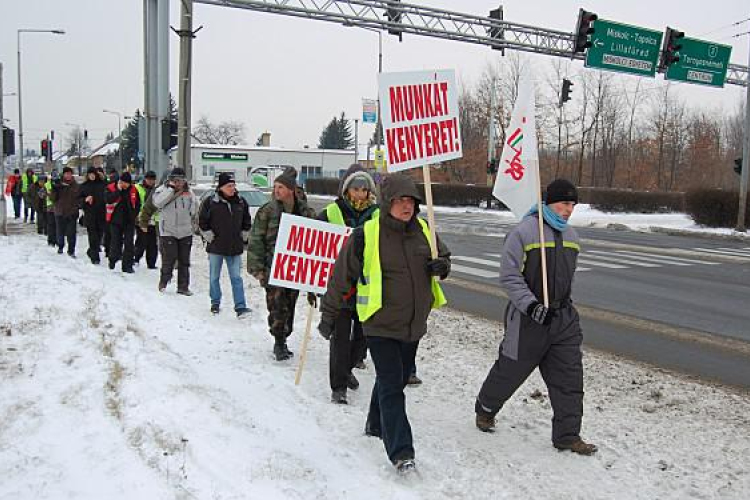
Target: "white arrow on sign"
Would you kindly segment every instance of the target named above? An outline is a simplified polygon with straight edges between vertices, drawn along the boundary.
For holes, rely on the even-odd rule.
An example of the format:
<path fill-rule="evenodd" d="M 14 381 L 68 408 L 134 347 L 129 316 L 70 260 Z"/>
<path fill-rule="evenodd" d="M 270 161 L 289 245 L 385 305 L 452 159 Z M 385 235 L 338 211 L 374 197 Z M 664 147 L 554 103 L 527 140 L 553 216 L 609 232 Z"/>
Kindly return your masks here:
<path fill-rule="evenodd" d="M 595 39 L 593 42 L 593 44 L 595 47 L 602 46 L 605 44 L 600 40 L 599 39 Z"/>

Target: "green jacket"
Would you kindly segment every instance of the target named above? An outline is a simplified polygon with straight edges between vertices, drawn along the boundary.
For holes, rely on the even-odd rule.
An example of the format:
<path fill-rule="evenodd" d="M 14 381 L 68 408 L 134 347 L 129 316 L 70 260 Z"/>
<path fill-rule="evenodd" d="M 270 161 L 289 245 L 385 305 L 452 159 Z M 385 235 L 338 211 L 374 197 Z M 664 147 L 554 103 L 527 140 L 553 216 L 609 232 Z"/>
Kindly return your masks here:
<path fill-rule="evenodd" d="M 247 270 L 251 275 L 256 276 L 261 273 L 265 273 L 267 277 L 270 273 L 281 216 L 284 211 L 283 204 L 274 198 L 258 210 L 253 223 L 247 253 Z M 306 201 L 297 198 L 292 214 L 313 219 L 316 215 L 314 210 L 307 205 Z"/>

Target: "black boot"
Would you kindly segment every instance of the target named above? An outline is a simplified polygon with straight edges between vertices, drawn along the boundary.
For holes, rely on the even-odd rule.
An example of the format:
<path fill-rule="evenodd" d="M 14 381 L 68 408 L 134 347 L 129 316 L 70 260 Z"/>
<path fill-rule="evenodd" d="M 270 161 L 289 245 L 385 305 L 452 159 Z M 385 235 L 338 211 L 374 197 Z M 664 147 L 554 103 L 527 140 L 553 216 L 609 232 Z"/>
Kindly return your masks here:
<path fill-rule="evenodd" d="M 291 358 L 292 354 L 288 349 L 286 345 L 286 341 L 282 339 L 276 339 L 273 351 L 277 361 L 282 361 L 287 360 Z"/>

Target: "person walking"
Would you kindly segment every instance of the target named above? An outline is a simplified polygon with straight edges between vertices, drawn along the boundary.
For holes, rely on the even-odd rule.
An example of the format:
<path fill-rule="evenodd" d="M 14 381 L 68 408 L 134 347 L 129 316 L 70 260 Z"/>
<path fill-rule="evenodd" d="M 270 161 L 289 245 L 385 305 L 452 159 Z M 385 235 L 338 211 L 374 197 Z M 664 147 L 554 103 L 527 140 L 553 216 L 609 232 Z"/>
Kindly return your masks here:
<path fill-rule="evenodd" d="M 273 351 L 277 361 L 287 360 L 293 356 L 287 345 L 287 340 L 293 330 L 294 311 L 299 291 L 270 285 L 268 281 L 272 264 L 281 216 L 286 213 L 304 217 L 315 218 L 315 211 L 309 207 L 301 195 L 297 193 L 296 170 L 290 167 L 274 179 L 272 199 L 260 208 L 256 214 L 251 233 L 247 255 L 247 268 L 249 273 L 257 279 L 265 290 L 269 330 L 275 341 Z M 307 301 L 316 301 L 315 296 L 309 293 Z"/>
<path fill-rule="evenodd" d="M 37 177 L 37 182 L 32 185 L 29 189 L 29 194 L 33 204 L 36 215 L 36 219 L 37 233 L 41 235 L 47 235 L 46 204 L 46 200 L 47 194 L 45 186 L 47 179 L 46 175 L 42 174 Z"/>
<path fill-rule="evenodd" d="M 107 186 L 95 167 L 89 167 L 87 170 L 86 179 L 80 187 L 79 196 L 84 214 L 83 218 L 84 226 L 86 227 L 89 247 L 87 251 L 87 255 L 92 263 L 97 265 L 101 262 L 100 257 L 100 252 L 105 232 L 108 228 L 106 220 L 106 200 Z"/>
<path fill-rule="evenodd" d="M 141 203 L 141 211 L 138 218 L 138 231 L 136 231 L 135 254 L 134 259 L 135 263 L 139 263 L 145 252 L 147 268 L 151 269 L 156 269 L 156 262 L 158 255 L 158 247 L 156 223 L 158 219 L 157 215 L 145 217 L 143 221 L 141 216 L 147 200 L 152 193 L 155 186 L 157 177 L 155 171 L 147 171 L 142 182 L 136 185 Z"/>
<path fill-rule="evenodd" d="M 404 389 L 414 364 L 419 340 L 425 335 L 430 311 L 447 303 L 436 278 L 445 279 L 450 271 L 450 251 L 436 236 L 438 258 L 432 259 L 430 229 L 425 221 L 417 216 L 422 200 L 413 181 L 405 174 L 393 174 L 386 177 L 381 186 L 381 208 L 379 216 L 368 221 L 360 228 L 355 229 L 339 254 L 326 292 L 321 302 L 321 319 L 318 329 L 323 337 L 330 337 L 336 331 L 336 321 L 352 284 L 356 283 L 357 313 L 362 325 L 376 374 L 364 433 L 382 438 L 388 458 L 400 474 L 406 474 L 415 469 L 415 453 L 411 428 L 406 412 Z"/>
<path fill-rule="evenodd" d="M 528 377 L 534 369 L 538 367 L 548 389 L 553 412 L 552 427 L 552 443 L 555 448 L 583 455 L 591 455 L 597 451 L 597 447 L 582 440 L 580 436 L 583 402 L 582 333 L 577 312 L 571 301 L 571 289 L 580 247 L 579 236 L 567 222 L 578 201 L 577 187 L 565 179 L 556 179 L 547 186 L 542 216 L 534 207 L 506 237 L 502 252 L 500 282 L 509 299 L 505 314 L 505 334 L 501 344 L 498 358 L 491 368 L 480 390 L 475 403 L 476 425 L 481 431 L 492 432 L 496 425 L 495 417 L 505 403 Z M 549 298 L 549 306 L 542 304 L 541 248 L 539 236 L 539 224 L 543 224 Z"/>
<path fill-rule="evenodd" d="M 25 173 L 21 177 L 21 191 L 24 204 L 24 223 L 28 222 L 35 223 L 35 200 L 31 197 L 30 188 L 37 182 L 37 178 L 32 168 L 28 168 Z"/>
<path fill-rule="evenodd" d="M 19 219 L 21 214 L 21 204 L 23 199 L 20 170 L 16 168 L 13 174 L 8 177 L 5 188 L 5 194 L 11 196 L 13 205 L 15 219 Z"/>
<path fill-rule="evenodd" d="M 110 183 L 107 187 L 106 198 L 106 220 L 109 224 L 110 234 L 109 268 L 114 269 L 118 260 L 122 260 L 121 269 L 123 273 L 134 273 L 133 264 L 135 229 L 136 221 L 140 208 L 140 200 L 136 189 L 132 182 L 132 178 L 129 172 L 123 172 L 116 183 Z"/>
<path fill-rule="evenodd" d="M 75 252 L 77 233 L 77 226 L 79 211 L 79 186 L 73 175 L 73 169 L 69 167 L 64 167 L 62 172 L 62 177 L 55 180 L 52 185 L 52 192 L 51 197 L 54 203 L 54 210 L 56 225 L 56 231 L 58 254 L 62 254 L 65 246 L 66 238 L 68 245 L 67 252 L 69 256 L 75 258 Z"/>
<path fill-rule="evenodd" d="M 201 234 L 207 245 L 206 249 L 209 260 L 209 277 L 210 285 L 209 292 L 211 304 L 210 309 L 213 314 L 219 314 L 222 295 L 220 281 L 222 265 L 226 263 L 232 289 L 235 313 L 239 319 L 249 316 L 250 311 L 246 303 L 242 273 L 242 255 L 247 244 L 251 227 L 251 218 L 248 204 L 238 193 L 233 176 L 228 173 L 220 173 L 218 180 L 218 184 L 214 194 L 207 197 L 200 206 L 198 221 Z"/>
<path fill-rule="evenodd" d="M 350 289 L 335 321 L 335 329 L 330 338 L 329 371 L 329 379 L 331 390 L 331 401 L 338 404 L 347 404 L 347 389 L 356 390 L 359 386 L 359 382 L 352 371 L 356 364 L 364 358 L 366 347 L 362 326 L 356 313 L 356 288 Z M 371 218 L 378 216 L 378 206 L 375 202 L 375 184 L 371 176 L 358 164 L 353 164 L 346 171 L 340 183 L 337 199 L 325 208 L 317 218 L 322 221 L 354 228 L 360 227 Z"/>
<path fill-rule="evenodd" d="M 190 280 L 190 258 L 193 236 L 193 220 L 198 208 L 198 202 L 196 197 L 190 189 L 186 179 L 184 169 L 177 167 L 171 171 L 166 183 L 155 189 L 152 198 L 152 203 L 159 212 L 159 228 L 162 256 L 162 263 L 160 280 L 158 285 L 159 291 L 163 292 L 172 278 L 175 265 L 177 266 L 177 293 L 186 296 L 193 295 L 189 288 Z"/>
<path fill-rule="evenodd" d="M 55 205 L 52 194 L 53 188 L 53 183 L 57 178 L 57 171 L 53 170 L 44 185 L 45 191 L 45 200 L 46 220 L 47 228 L 46 232 L 47 236 L 47 245 L 53 247 L 57 246 L 57 235 L 55 214 L 54 211 Z"/>

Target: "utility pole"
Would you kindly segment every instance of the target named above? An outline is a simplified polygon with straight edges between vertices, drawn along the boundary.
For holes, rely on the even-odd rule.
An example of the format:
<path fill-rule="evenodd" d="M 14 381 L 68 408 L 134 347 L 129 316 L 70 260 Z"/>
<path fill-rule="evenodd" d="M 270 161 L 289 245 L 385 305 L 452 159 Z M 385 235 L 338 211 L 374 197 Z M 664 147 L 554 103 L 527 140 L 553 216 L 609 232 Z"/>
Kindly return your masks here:
<path fill-rule="evenodd" d="M 739 206 L 736 231 L 742 232 L 746 232 L 746 222 L 745 218 L 747 203 L 748 181 L 750 178 L 750 74 L 749 72 L 746 87 L 746 113 L 744 127 L 744 141 L 741 176 L 739 195 Z M 750 69 L 750 35 L 748 35 L 749 42 L 748 45 L 748 58 L 749 62 L 748 66 Z"/>
<path fill-rule="evenodd" d="M 354 149 L 354 163 L 358 163 L 358 124 L 359 120 L 355 118 L 355 128 Z"/>
<path fill-rule="evenodd" d="M 3 103 L 3 65 L 0 61 L 0 234 L 7 236 L 7 207 L 4 193 L 5 189 L 5 172 L 4 149 L 4 126 Z"/>
<path fill-rule="evenodd" d="M 490 105 L 488 121 L 488 143 L 487 174 L 487 186 L 493 186 L 493 173 L 491 170 L 495 156 L 495 139 L 494 135 L 495 129 L 495 122 L 494 124 L 496 101 L 495 103 L 496 85 L 496 81 L 493 77 L 491 81 L 490 96 Z"/>
<path fill-rule="evenodd" d="M 192 42 L 195 37 L 195 33 L 201 29 L 193 31 L 193 0 L 181 0 L 181 19 L 180 30 L 174 30 L 180 38 L 178 117 L 178 128 L 177 165 L 185 170 L 187 179 L 192 181 L 193 177 L 191 159 L 191 137 L 190 133 L 191 121 L 191 92 Z"/>

